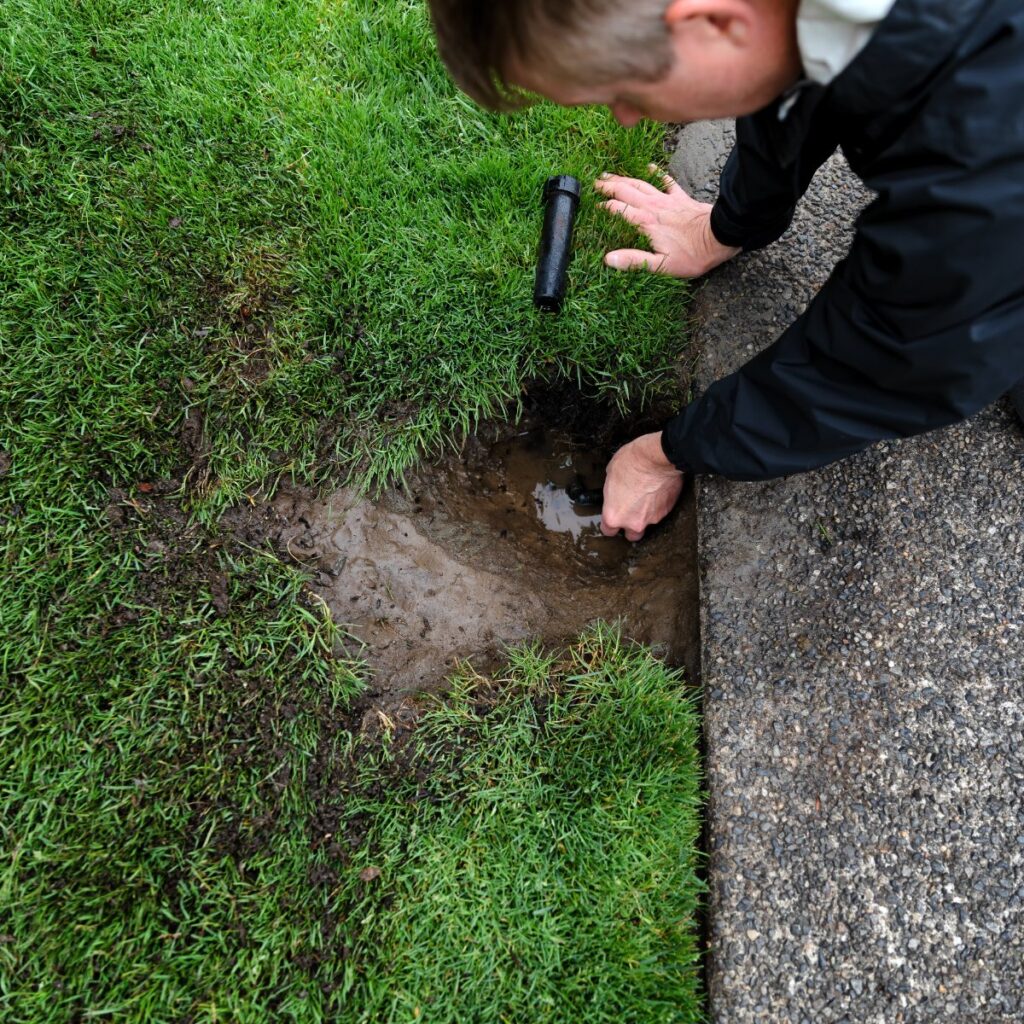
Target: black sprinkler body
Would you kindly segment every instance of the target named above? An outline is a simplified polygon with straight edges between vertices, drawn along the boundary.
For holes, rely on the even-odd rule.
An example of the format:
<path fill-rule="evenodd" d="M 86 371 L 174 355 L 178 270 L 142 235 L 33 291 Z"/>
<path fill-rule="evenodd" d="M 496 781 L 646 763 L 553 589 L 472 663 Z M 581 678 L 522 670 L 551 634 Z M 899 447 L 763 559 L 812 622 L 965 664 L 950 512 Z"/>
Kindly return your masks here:
<path fill-rule="evenodd" d="M 561 308 L 566 289 L 566 275 L 570 257 L 574 223 L 581 193 L 581 185 L 578 179 L 567 174 L 549 178 L 544 187 L 545 215 L 539 253 L 535 284 L 534 303 L 542 311 L 558 313 Z"/>
<path fill-rule="evenodd" d="M 595 489 L 589 489 L 584 486 L 581 480 L 577 479 L 565 489 L 570 501 L 582 508 L 600 509 L 603 505 L 603 488 Z"/>

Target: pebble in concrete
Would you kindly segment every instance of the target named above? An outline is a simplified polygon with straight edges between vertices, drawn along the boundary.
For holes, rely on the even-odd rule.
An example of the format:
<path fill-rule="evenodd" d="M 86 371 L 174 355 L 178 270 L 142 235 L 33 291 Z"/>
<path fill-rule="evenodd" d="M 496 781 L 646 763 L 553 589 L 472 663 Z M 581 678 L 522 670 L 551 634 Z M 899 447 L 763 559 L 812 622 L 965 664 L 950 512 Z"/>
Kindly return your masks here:
<path fill-rule="evenodd" d="M 759 485 L 707 479 L 699 484 L 703 651 L 711 848 L 711 996 L 714 1021 L 783 1023 L 1024 1022 L 1024 433 L 1002 403 L 963 425 L 908 441 L 890 443 L 818 472 Z M 837 157 L 820 172 L 787 237 L 766 251 L 742 257 L 712 277 L 700 295 L 701 384 L 708 384 L 769 343 L 801 311 L 847 248 L 856 211 L 870 198 Z M 714 166 L 727 149 L 727 130 L 703 126 L 685 130 L 673 169 L 688 186 L 713 196 Z"/>

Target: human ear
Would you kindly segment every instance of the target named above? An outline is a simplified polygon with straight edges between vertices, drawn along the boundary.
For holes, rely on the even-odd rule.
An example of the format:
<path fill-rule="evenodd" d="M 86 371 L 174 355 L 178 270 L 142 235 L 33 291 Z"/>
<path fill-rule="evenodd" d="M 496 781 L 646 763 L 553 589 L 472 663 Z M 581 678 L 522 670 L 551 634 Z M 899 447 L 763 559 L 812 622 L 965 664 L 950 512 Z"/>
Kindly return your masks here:
<path fill-rule="evenodd" d="M 748 0 L 672 0 L 664 14 L 665 23 L 670 32 L 699 21 L 727 40 L 735 45 L 745 45 L 751 36 L 753 10 Z"/>

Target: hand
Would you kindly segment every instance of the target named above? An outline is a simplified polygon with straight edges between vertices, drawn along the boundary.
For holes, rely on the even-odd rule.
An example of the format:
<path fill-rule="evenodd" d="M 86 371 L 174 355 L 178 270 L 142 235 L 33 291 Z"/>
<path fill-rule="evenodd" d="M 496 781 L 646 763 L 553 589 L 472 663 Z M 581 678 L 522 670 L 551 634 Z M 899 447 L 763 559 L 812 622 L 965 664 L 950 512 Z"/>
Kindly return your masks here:
<path fill-rule="evenodd" d="M 699 277 L 739 253 L 741 249 L 722 245 L 713 235 L 710 224 L 712 205 L 695 201 L 667 174 L 662 175 L 665 191 L 661 191 L 646 181 L 605 174 L 595 182 L 595 188 L 610 199 L 600 205 L 611 213 L 620 216 L 639 229 L 651 242 L 653 252 L 634 249 L 622 249 L 609 252 L 605 257 L 605 264 L 620 271 L 645 268 L 650 271 L 682 278 Z"/>
<path fill-rule="evenodd" d="M 639 541 L 647 527 L 661 521 L 677 503 L 683 487 L 683 474 L 664 455 L 661 443 L 661 432 L 641 436 L 620 449 L 609 463 L 605 482 L 601 529 L 605 536 L 614 537 L 622 528 L 628 541 Z"/>

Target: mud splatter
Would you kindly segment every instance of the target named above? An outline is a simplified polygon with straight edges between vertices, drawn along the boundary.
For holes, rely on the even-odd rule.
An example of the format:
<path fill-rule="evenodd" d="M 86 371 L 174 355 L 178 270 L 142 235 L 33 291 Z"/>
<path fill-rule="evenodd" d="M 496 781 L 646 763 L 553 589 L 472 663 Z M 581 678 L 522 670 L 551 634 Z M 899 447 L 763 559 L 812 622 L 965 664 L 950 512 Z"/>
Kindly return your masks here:
<path fill-rule="evenodd" d="M 639 545 L 600 536 L 596 509 L 574 506 L 565 489 L 571 485 L 600 488 L 611 447 L 588 448 L 572 437 L 530 422 L 523 426 L 495 428 L 468 441 L 462 454 L 411 477 L 407 490 L 390 492 L 374 503 L 345 488 L 323 499 L 296 491 L 278 496 L 273 509 L 285 526 L 276 538 L 279 545 L 314 573 L 313 587 L 363 644 L 379 698 L 393 698 L 439 684 L 458 660 L 467 659 L 484 669 L 500 659 L 503 646 L 536 638 L 549 645 L 574 639 L 588 623 L 598 619 L 621 622 L 627 636 L 654 647 L 666 660 L 697 674 L 697 592 L 694 514 L 689 500 Z"/>

